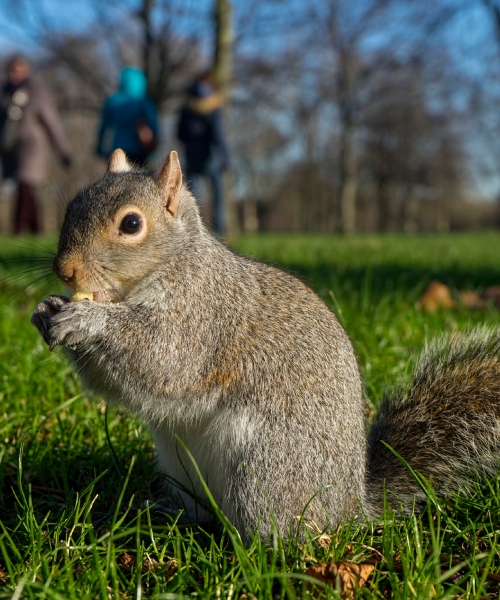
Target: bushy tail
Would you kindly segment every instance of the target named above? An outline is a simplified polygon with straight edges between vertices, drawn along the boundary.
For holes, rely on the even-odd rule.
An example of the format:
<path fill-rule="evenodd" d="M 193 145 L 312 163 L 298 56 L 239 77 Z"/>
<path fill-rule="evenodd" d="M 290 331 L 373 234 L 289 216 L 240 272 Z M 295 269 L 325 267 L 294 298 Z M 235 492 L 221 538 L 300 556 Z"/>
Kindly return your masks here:
<path fill-rule="evenodd" d="M 500 468 L 500 329 L 478 328 L 466 335 L 457 334 L 435 343 L 425 351 L 417 363 L 414 375 L 408 385 L 399 387 L 383 404 L 369 435 L 368 491 L 373 510 L 377 513 L 381 510 L 385 480 L 386 499 L 395 506 L 410 505 L 414 498 L 419 502 L 425 500 L 425 494 L 399 459 L 381 441 L 385 442 L 392 448 L 416 471 L 430 481 L 438 494 L 445 495 L 459 490 L 468 491 L 478 476 L 494 476 Z"/>

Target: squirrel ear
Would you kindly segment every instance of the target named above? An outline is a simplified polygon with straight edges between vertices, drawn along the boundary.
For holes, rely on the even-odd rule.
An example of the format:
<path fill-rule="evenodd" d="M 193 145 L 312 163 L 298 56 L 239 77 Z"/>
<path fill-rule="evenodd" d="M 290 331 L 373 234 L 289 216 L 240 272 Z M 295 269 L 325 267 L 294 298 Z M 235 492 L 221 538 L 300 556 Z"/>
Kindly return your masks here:
<path fill-rule="evenodd" d="M 127 161 L 124 151 L 120 149 L 116 149 L 111 155 L 108 162 L 108 173 L 122 173 L 130 171 L 132 167 Z"/>
<path fill-rule="evenodd" d="M 154 178 L 165 193 L 166 199 L 165 209 L 175 218 L 177 215 L 179 206 L 178 199 L 178 194 L 182 185 L 182 172 L 179 161 L 177 151 L 171 151 L 164 163 L 155 173 Z"/>

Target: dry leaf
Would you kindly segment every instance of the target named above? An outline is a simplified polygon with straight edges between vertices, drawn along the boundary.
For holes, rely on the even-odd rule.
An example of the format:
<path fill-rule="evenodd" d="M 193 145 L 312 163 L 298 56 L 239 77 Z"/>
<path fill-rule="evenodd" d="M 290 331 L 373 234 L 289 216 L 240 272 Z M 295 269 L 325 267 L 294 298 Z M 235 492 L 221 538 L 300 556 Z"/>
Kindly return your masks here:
<path fill-rule="evenodd" d="M 481 295 L 481 299 L 488 303 L 492 304 L 493 306 L 500 307 L 500 286 L 496 285 L 497 286 L 491 286 L 485 289 Z"/>
<path fill-rule="evenodd" d="M 154 571 L 158 568 L 159 564 L 159 562 L 155 559 L 151 557 L 147 556 L 146 556 L 143 561 L 142 569 L 144 572 L 149 571 Z"/>
<path fill-rule="evenodd" d="M 132 568 L 135 563 L 135 559 L 129 554 L 125 552 L 125 553 L 120 554 L 117 558 L 117 563 L 123 568 L 127 570 Z"/>
<path fill-rule="evenodd" d="M 420 308 L 427 311 L 432 312 L 440 308 L 454 308 L 454 302 L 449 289 L 445 284 L 437 281 L 432 281 L 423 293 L 418 303 Z"/>
<path fill-rule="evenodd" d="M 372 547 L 368 546 L 364 544 L 359 545 L 364 549 L 368 550 L 373 553 L 377 554 L 380 560 L 385 561 L 386 561 L 385 556 L 378 550 Z"/>
<path fill-rule="evenodd" d="M 367 581 L 374 569 L 374 566 L 369 564 L 357 564 L 349 562 L 328 562 L 308 567 L 305 574 L 314 578 L 324 583 L 336 586 L 338 581 L 339 588 L 342 598 L 354 598 L 354 591 L 362 587 Z"/>
<path fill-rule="evenodd" d="M 177 571 L 178 567 L 178 562 L 174 559 L 170 559 L 165 565 L 165 570 L 167 579 L 173 577 Z"/>
<path fill-rule="evenodd" d="M 322 531 L 318 524 L 312 519 L 307 518 L 297 514 L 294 518 L 300 523 L 303 523 L 305 527 L 319 535 L 316 539 L 320 546 L 327 550 L 331 547 L 332 539 L 330 535 Z"/>
<path fill-rule="evenodd" d="M 486 303 L 484 299 L 480 298 L 480 297 L 476 292 L 472 291 L 465 291 L 460 293 L 460 300 L 463 306 L 468 309 L 471 310 L 479 309 L 484 307 Z"/>
<path fill-rule="evenodd" d="M 330 549 L 332 542 L 331 536 L 325 533 L 322 533 L 317 540 L 320 546 L 326 550 Z"/>

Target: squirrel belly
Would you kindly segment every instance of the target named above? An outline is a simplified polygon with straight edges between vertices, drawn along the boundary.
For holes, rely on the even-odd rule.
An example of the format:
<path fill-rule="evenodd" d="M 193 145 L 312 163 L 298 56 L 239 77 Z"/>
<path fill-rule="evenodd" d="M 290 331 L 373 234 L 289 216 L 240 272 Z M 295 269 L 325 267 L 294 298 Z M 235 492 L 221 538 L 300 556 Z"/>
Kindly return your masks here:
<path fill-rule="evenodd" d="M 420 490 L 382 440 L 395 449 L 413 468 L 428 477 L 444 493 L 470 485 L 470 477 L 497 472 L 500 454 L 499 332 L 479 330 L 467 337 L 450 341 L 425 354 L 410 386 L 385 402 L 367 440 L 362 385 L 357 359 L 347 334 L 329 308 L 301 281 L 275 268 L 235 254 L 209 233 L 201 222 L 196 202 L 183 183 L 176 153 L 172 153 L 156 173 L 133 169 L 121 151 L 114 151 L 106 176 L 80 193 L 68 204 L 53 270 L 73 290 L 86 290 L 101 301 L 70 302 L 61 296 L 48 296 L 36 309 L 31 320 L 51 348 L 60 344 L 88 388 L 139 415 L 149 426 L 155 440 L 160 468 L 181 486 L 172 492 L 195 520 L 205 516 L 191 496 L 204 497 L 195 470 L 177 441 L 179 437 L 194 457 L 217 502 L 243 536 L 257 529 L 266 536 L 275 524 L 286 537 L 292 520 L 303 512 L 320 525 L 336 525 L 358 514 L 377 515 L 381 510 L 384 485 L 396 503 L 422 499 Z"/>
<path fill-rule="evenodd" d="M 359 512 L 364 493 L 366 443 L 362 389 L 357 363 L 350 341 L 333 314 L 308 288 L 287 274 L 236 255 L 214 240 L 214 248 L 188 262 L 190 272 L 181 277 L 192 293 L 180 295 L 171 282 L 176 276 L 166 270 L 149 278 L 147 289 L 162 298 L 161 306 L 144 307 L 142 291 L 127 301 L 126 311 L 117 305 L 99 305 L 107 314 L 105 341 L 85 342 L 66 351 L 87 387 L 111 400 L 123 403 L 151 426 L 158 453 L 159 464 L 166 474 L 202 498 L 203 493 L 194 469 L 176 441 L 176 435 L 187 445 L 219 505 L 242 533 L 260 526 L 263 535 L 269 533 L 272 513 L 282 531 L 288 531 L 289 523 L 322 487 L 331 486 L 311 501 L 307 517 L 338 523 Z M 196 512 L 187 494 L 177 492 L 193 517 Z M 235 274 L 232 282 L 216 270 Z M 209 290 L 210 303 L 199 298 Z"/>

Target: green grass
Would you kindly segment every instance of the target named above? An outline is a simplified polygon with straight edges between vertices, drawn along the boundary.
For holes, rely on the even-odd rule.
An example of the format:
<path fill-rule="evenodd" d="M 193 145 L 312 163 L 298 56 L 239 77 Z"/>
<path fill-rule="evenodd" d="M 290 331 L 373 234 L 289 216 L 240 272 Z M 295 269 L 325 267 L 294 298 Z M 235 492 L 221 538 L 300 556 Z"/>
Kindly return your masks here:
<path fill-rule="evenodd" d="M 368 598 L 498 597 L 500 588 L 492 574 L 500 574 L 500 486 L 496 480 L 479 487 L 473 497 L 442 500 L 430 493 L 428 509 L 421 515 L 395 520 L 389 512 L 379 523 L 347 523 L 332 533 L 331 549 L 324 549 L 313 534 L 307 542 L 285 546 L 279 538 L 265 546 L 257 536 L 248 549 L 243 546 L 222 514 L 212 530 L 186 526 L 148 509 L 145 501 L 161 499 L 163 480 L 155 469 L 154 449 L 147 429 L 129 415 L 113 408 L 107 415 L 102 400 L 84 397 L 78 381 L 57 351 L 50 353 L 29 321 L 33 309 L 45 294 L 60 291 L 55 278 L 34 281 L 51 270 L 40 243 L 54 248 L 54 239 L 16 241 L 0 238 L 0 526 L 0 598 L 182 598 L 304 598 L 309 596 L 303 574 L 308 565 L 327 560 L 362 560 L 378 557 L 379 563 L 360 596 Z M 236 250 L 285 267 L 313 287 L 339 316 L 355 344 L 366 384 L 368 411 L 372 413 L 385 390 L 408 371 L 409 359 L 434 336 L 480 323 L 499 324 L 499 312 L 491 308 L 473 312 L 462 309 L 426 314 L 416 308 L 417 298 L 430 280 L 439 279 L 457 290 L 480 290 L 500 282 L 500 235 L 492 234 L 433 237 L 369 236 L 346 240 L 339 237 L 283 235 L 241 238 L 234 243 Z M 317 597 L 339 597 L 333 588 L 316 589 Z"/>

